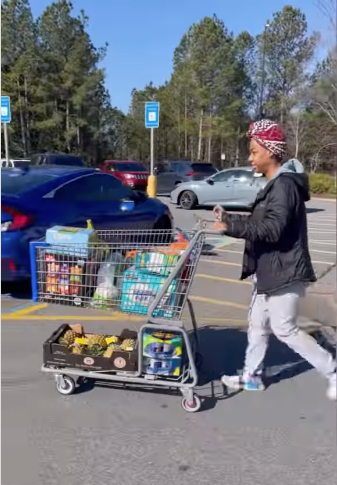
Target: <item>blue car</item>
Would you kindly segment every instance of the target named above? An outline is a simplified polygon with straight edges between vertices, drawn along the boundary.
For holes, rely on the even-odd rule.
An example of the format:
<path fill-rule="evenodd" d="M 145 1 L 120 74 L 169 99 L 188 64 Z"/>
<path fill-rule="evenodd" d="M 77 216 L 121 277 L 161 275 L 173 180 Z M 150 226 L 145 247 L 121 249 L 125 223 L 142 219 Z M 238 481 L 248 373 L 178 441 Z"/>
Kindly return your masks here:
<path fill-rule="evenodd" d="M 34 166 L 21 169 L 1 169 L 2 196 L 1 201 L 1 280 L 6 282 L 22 280 L 30 277 L 29 242 L 44 237 L 47 229 L 56 225 L 86 227 L 89 218 L 96 230 L 126 229 L 172 229 L 173 219 L 168 207 L 157 199 L 148 198 L 146 194 L 132 191 L 113 175 L 99 171 L 93 168 Z"/>

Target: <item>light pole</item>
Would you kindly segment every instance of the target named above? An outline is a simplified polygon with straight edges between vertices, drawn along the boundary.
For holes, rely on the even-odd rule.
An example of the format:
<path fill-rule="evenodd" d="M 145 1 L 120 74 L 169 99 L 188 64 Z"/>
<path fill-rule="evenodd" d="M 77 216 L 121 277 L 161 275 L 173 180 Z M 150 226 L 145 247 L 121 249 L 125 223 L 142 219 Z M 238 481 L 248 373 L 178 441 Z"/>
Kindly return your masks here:
<path fill-rule="evenodd" d="M 262 63 L 261 86 L 260 91 L 259 110 L 259 114 L 261 120 L 264 117 L 263 108 L 264 93 L 265 75 L 265 67 L 266 47 L 266 34 L 267 30 L 269 27 L 269 23 L 266 23 L 265 26 L 263 34 L 263 42 L 262 59 Z"/>
<path fill-rule="evenodd" d="M 6 167 L 10 166 L 9 165 L 9 146 L 8 127 L 8 123 L 3 123 L 5 148 Z M 7 57 L 6 56 L 2 56 L 1 59 L 1 70 L 5 72 L 7 71 L 8 65 Z"/>

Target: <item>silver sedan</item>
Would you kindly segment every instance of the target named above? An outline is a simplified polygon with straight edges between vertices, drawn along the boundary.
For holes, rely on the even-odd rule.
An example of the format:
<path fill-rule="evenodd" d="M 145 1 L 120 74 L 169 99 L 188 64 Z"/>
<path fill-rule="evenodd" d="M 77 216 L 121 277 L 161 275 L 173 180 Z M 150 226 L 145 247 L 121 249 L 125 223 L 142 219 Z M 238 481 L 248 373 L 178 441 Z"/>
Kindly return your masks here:
<path fill-rule="evenodd" d="M 218 204 L 224 207 L 243 209 L 248 209 L 253 203 L 258 193 L 266 184 L 266 178 L 254 173 L 251 167 L 237 167 L 235 168 L 227 169 L 217 173 L 207 179 L 199 181 L 193 181 L 179 184 L 171 193 L 171 202 L 175 204 L 180 205 L 183 209 L 190 210 L 198 206 L 212 207 Z"/>

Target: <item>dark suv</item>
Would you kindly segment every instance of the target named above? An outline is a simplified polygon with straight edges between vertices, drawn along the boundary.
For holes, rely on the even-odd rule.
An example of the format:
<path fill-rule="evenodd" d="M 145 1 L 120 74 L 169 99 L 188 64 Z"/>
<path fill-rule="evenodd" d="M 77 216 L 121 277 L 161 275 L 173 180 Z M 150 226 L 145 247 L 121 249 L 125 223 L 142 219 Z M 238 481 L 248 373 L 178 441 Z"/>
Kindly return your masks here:
<path fill-rule="evenodd" d="M 169 195 L 174 190 L 177 185 L 183 182 L 202 180 L 209 177 L 218 171 L 209 163 L 185 161 L 177 160 L 179 161 L 167 161 L 157 164 L 155 171 L 157 178 L 157 193 L 160 195 Z"/>
<path fill-rule="evenodd" d="M 73 155 L 53 153 L 42 153 L 40 154 L 36 154 L 31 157 L 31 165 L 51 165 L 68 166 L 66 165 L 77 167 L 84 167 L 85 165 L 81 157 Z"/>

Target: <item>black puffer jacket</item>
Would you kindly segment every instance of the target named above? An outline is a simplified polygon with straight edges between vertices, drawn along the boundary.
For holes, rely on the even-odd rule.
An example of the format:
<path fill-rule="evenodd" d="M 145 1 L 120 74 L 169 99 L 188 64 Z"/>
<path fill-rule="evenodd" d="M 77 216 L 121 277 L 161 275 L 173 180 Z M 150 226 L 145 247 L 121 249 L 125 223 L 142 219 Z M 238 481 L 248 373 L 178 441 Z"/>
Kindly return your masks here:
<path fill-rule="evenodd" d="M 246 239 L 241 280 L 255 273 L 257 277 L 257 289 L 258 293 L 270 294 L 296 282 L 315 282 L 316 278 L 312 265 L 308 245 L 306 208 L 304 203 L 310 199 L 307 175 L 302 174 L 287 172 L 281 174 L 276 178 L 271 180 L 259 194 L 253 206 L 251 215 L 226 214 L 225 219 L 228 228 L 225 234 L 237 238 Z"/>

